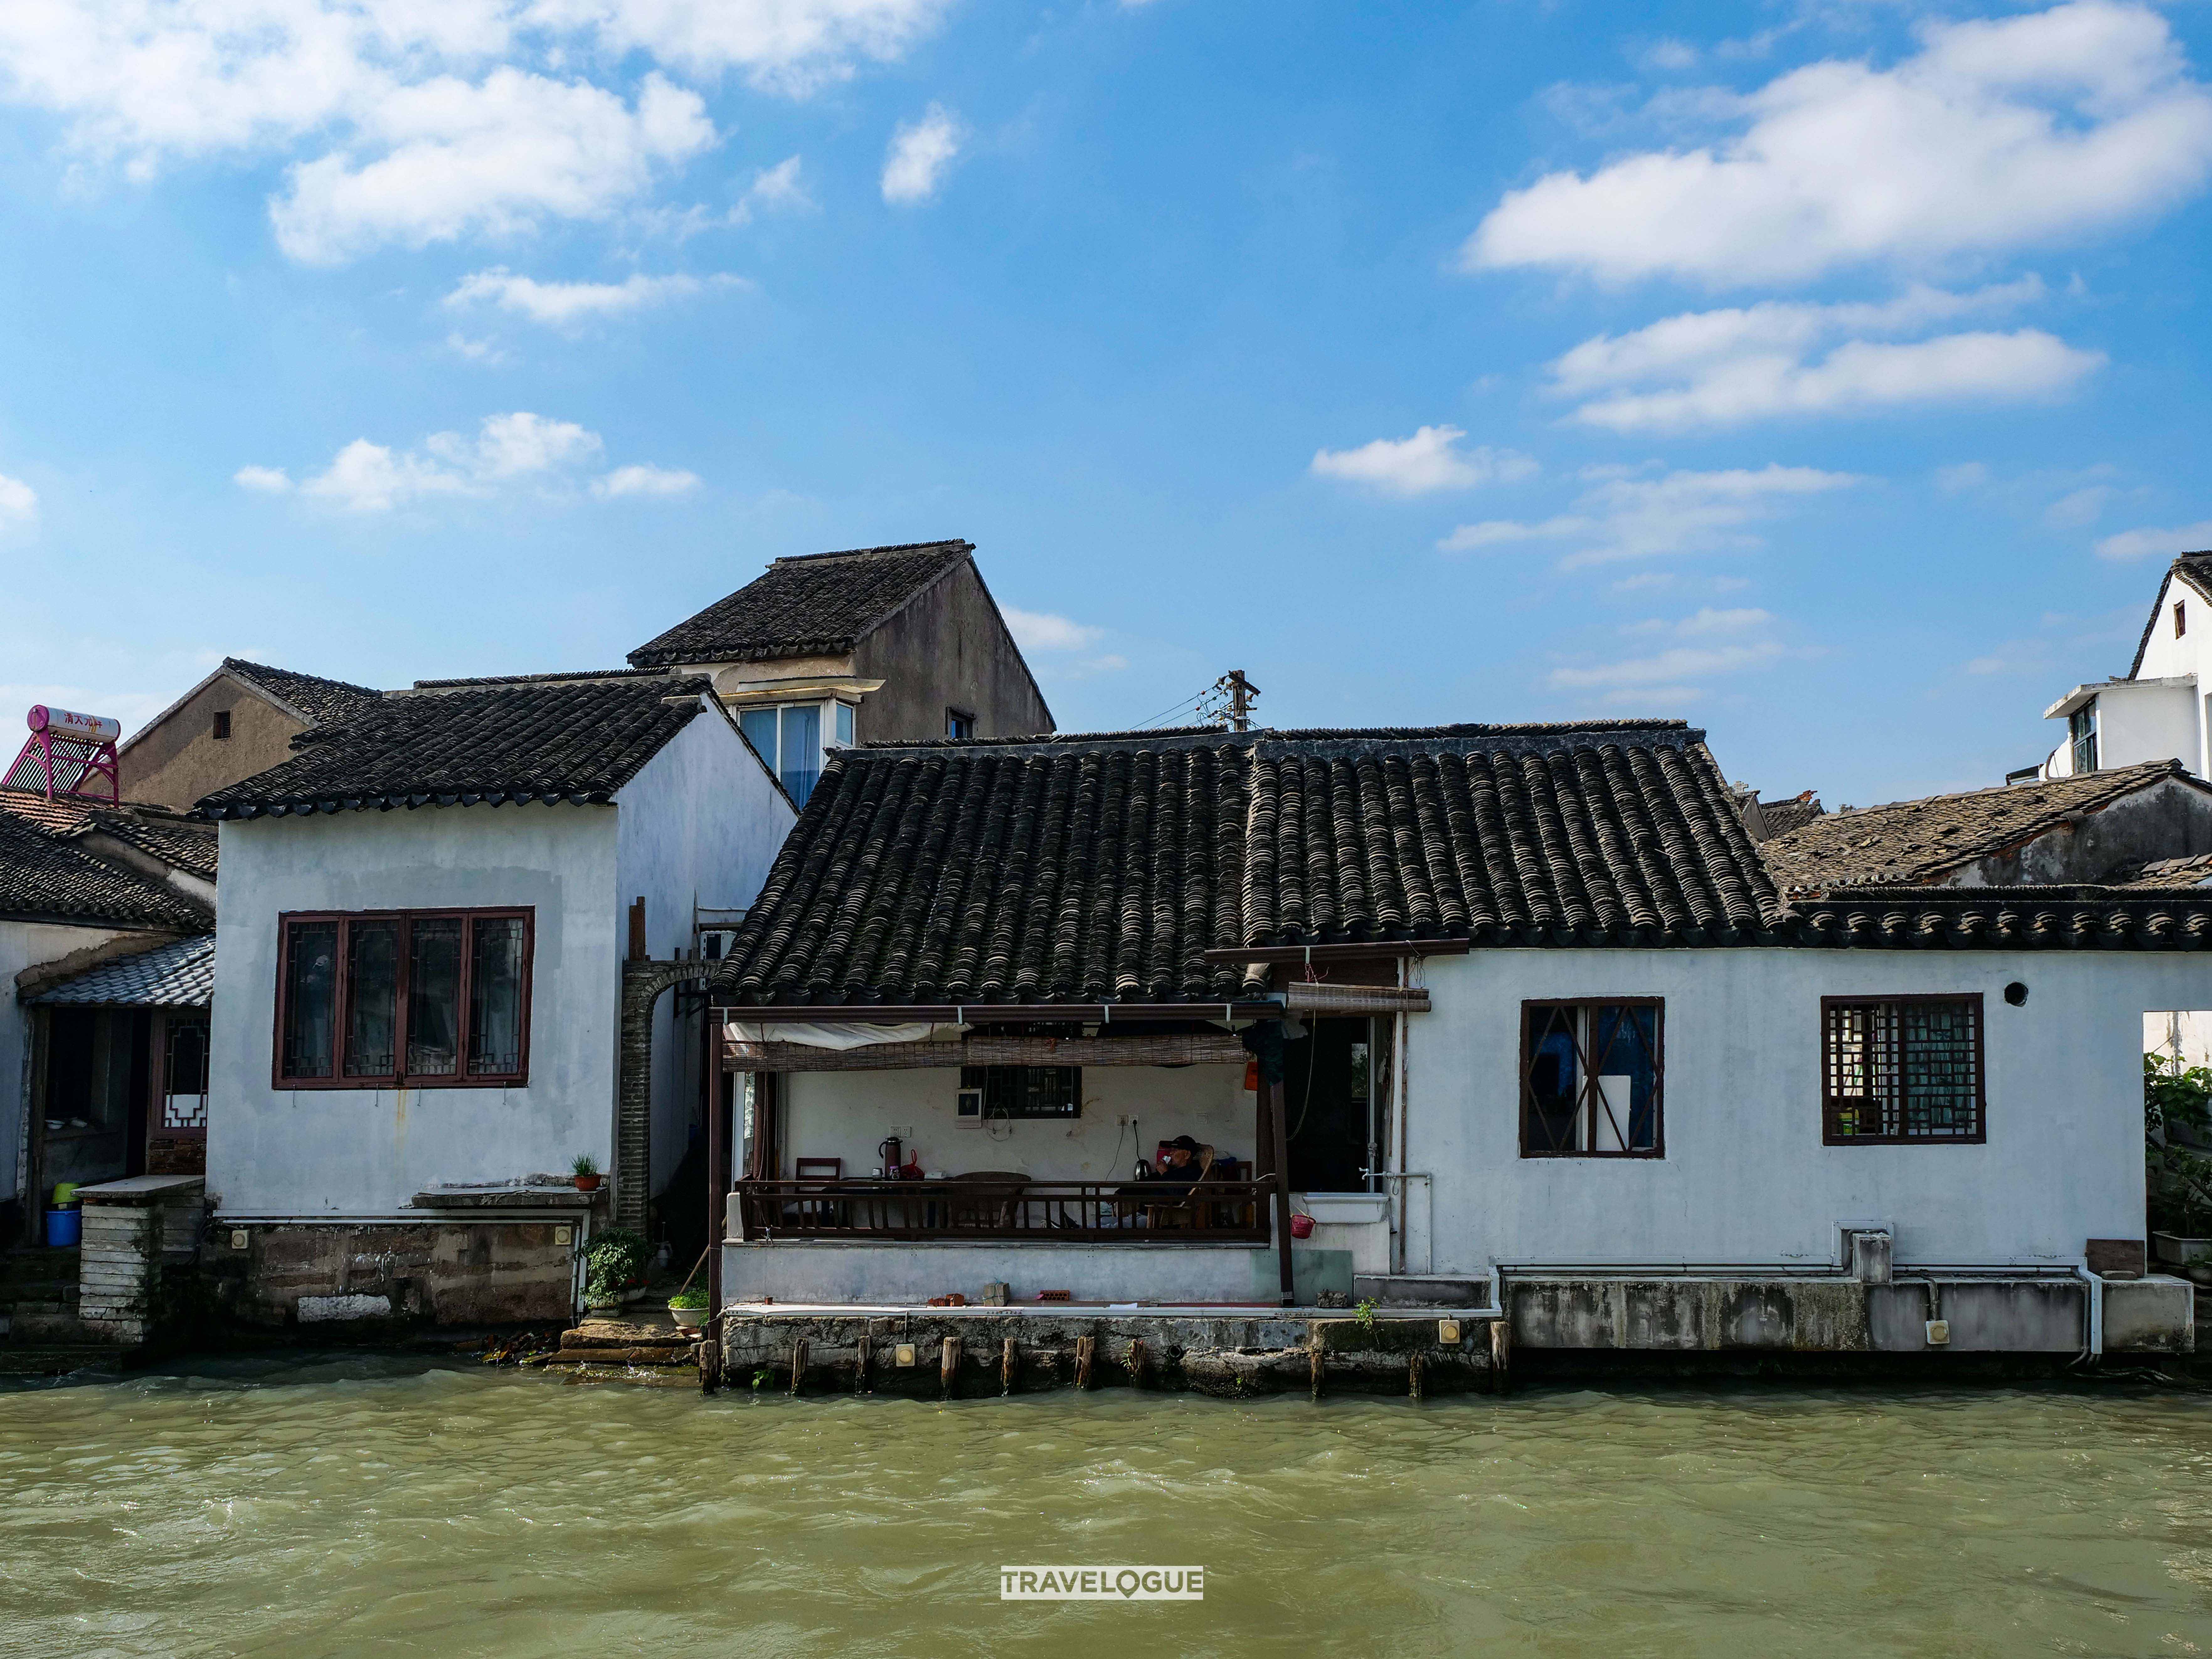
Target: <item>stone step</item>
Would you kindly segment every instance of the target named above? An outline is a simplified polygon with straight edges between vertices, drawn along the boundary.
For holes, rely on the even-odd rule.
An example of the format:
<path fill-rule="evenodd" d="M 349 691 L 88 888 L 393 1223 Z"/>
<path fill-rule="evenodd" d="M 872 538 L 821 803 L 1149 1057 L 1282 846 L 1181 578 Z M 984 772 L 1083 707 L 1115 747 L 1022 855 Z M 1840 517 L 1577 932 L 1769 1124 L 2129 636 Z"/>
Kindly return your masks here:
<path fill-rule="evenodd" d="M 27 1344 L 0 1341 L 0 1376 L 60 1376 L 87 1370 L 118 1370 L 123 1352 L 112 1345 L 88 1343 Z"/>

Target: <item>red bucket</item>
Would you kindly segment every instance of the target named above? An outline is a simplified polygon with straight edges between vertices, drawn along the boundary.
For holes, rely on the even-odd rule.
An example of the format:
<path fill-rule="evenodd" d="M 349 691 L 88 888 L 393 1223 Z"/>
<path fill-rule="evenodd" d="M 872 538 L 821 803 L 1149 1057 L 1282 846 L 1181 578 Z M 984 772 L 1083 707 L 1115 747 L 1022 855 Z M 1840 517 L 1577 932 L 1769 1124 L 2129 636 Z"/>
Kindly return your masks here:
<path fill-rule="evenodd" d="M 1316 1225 L 1314 1218 L 1310 1214 L 1297 1213 L 1291 1216 L 1290 1221 L 1290 1230 L 1292 1238 L 1304 1239 L 1310 1237 Z"/>

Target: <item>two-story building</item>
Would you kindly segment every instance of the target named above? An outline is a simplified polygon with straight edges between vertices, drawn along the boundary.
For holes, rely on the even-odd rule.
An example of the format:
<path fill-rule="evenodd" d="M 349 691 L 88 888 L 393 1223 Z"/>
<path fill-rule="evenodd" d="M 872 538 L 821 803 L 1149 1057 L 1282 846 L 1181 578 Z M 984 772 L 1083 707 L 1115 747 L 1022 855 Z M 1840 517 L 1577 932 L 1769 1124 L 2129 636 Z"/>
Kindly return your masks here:
<path fill-rule="evenodd" d="M 2036 771 L 2046 780 L 2173 758 L 2198 777 L 2212 777 L 2212 551 L 2184 554 L 2173 560 L 2161 581 L 2129 671 L 2124 677 L 2074 686 L 2045 710 L 2045 719 L 2066 721 L 2066 736 Z"/>

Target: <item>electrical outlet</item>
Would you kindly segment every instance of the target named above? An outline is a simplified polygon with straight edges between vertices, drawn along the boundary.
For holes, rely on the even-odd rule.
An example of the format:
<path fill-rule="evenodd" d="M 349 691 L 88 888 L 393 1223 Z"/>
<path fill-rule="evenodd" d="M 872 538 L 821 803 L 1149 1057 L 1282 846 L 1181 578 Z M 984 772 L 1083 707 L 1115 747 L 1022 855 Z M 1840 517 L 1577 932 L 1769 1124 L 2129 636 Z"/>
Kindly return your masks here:
<path fill-rule="evenodd" d="M 899 1367 L 913 1367 L 916 1363 L 916 1349 L 913 1344 L 895 1345 L 894 1352 L 894 1364 Z"/>
<path fill-rule="evenodd" d="M 1928 1321 L 1925 1327 L 1926 1341 L 1930 1346 L 1944 1346 L 1948 1344 L 1950 1336 L 1948 1320 L 1938 1319 Z"/>
<path fill-rule="evenodd" d="M 1448 1319 L 1438 1321 L 1438 1339 L 1440 1343 L 1445 1345 L 1457 1345 L 1461 1340 L 1461 1324 L 1459 1321 Z"/>

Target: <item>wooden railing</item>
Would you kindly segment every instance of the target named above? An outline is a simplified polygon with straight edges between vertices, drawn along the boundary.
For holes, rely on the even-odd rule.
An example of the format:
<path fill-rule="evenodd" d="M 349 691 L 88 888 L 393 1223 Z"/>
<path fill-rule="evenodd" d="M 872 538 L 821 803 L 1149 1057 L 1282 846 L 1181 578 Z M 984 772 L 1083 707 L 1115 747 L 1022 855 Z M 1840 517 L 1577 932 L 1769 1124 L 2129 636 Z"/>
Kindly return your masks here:
<path fill-rule="evenodd" d="M 892 1240 L 954 1239 L 1173 1243 L 1204 1240 L 1268 1241 L 1272 1179 L 1210 1180 L 1188 1190 L 1166 1183 L 963 1179 L 917 1182 L 875 1179 L 738 1181 L 734 1186 L 746 1239 L 847 1237 Z"/>

